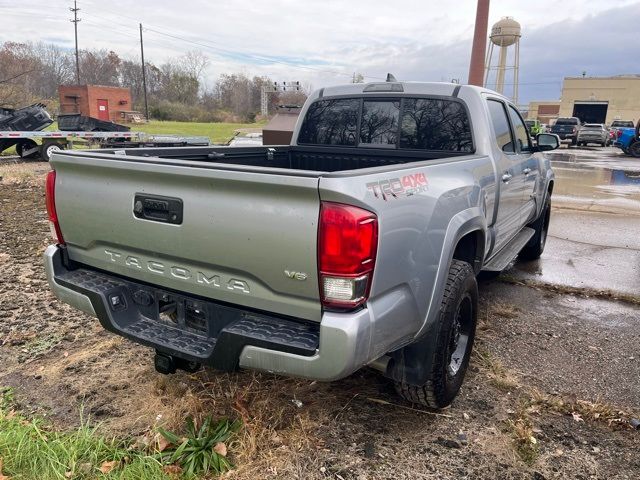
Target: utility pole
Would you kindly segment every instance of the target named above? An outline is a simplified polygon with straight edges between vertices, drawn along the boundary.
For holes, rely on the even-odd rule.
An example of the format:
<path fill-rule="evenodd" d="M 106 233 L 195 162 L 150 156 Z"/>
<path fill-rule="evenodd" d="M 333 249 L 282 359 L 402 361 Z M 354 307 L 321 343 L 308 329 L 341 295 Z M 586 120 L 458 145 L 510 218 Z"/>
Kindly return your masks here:
<path fill-rule="evenodd" d="M 141 22 L 139 25 L 140 31 L 140 42 L 141 54 L 142 70 L 143 88 L 143 92 L 145 111 L 145 118 L 149 121 L 149 114 L 147 98 L 146 72 L 144 55 L 143 36 L 143 30 Z"/>
<path fill-rule="evenodd" d="M 78 22 L 82 21 L 77 17 L 77 13 L 80 9 L 77 6 L 77 0 L 74 0 L 74 7 L 68 9 L 74 14 L 74 18 L 70 21 L 74 23 L 75 37 L 75 47 L 76 69 L 76 82 L 79 86 L 80 82 L 79 56 L 78 45 Z"/>
<path fill-rule="evenodd" d="M 472 85 L 483 86 L 484 80 L 485 60 L 487 36 L 489 9 L 490 0 L 478 0 L 477 4 L 476 19 L 469 71 L 468 84 Z"/>

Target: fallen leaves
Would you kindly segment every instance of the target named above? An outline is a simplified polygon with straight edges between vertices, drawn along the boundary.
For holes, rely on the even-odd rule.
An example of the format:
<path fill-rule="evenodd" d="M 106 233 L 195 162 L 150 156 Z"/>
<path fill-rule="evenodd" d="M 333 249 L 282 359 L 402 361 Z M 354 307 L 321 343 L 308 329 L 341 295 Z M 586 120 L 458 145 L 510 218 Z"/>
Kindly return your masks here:
<path fill-rule="evenodd" d="M 99 468 L 99 469 L 103 474 L 107 474 L 111 472 L 116 466 L 119 463 L 116 461 L 107 461 L 103 462 Z"/>
<path fill-rule="evenodd" d="M 172 477 L 176 477 L 181 475 L 183 469 L 179 466 L 174 464 L 169 464 L 171 465 L 167 465 L 163 466 L 163 472 L 168 475 Z"/>
<path fill-rule="evenodd" d="M 225 457 L 227 456 L 227 449 L 226 445 L 222 442 L 218 442 L 213 448 L 213 451 L 222 456 Z"/>

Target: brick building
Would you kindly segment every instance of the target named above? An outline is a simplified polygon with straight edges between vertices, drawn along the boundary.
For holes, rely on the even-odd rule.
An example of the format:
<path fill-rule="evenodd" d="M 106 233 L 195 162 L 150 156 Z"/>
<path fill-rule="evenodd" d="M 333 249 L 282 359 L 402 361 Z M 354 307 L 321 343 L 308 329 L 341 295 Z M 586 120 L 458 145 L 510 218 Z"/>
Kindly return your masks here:
<path fill-rule="evenodd" d="M 79 113 L 79 114 L 113 122 L 124 122 L 126 114 L 132 110 L 131 93 L 129 88 L 91 85 L 61 85 L 59 88 L 60 114 L 66 114 Z"/>

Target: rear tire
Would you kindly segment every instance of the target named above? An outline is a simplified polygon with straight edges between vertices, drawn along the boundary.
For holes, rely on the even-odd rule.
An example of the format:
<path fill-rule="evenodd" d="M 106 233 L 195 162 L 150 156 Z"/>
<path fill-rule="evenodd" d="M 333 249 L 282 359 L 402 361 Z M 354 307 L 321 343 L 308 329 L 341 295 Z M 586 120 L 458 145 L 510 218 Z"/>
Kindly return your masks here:
<path fill-rule="evenodd" d="M 630 145 L 628 149 L 629 154 L 633 156 L 633 157 L 640 158 L 640 141 L 637 141 Z"/>
<path fill-rule="evenodd" d="M 449 406 L 459 392 L 467 369 L 474 340 L 477 318 L 478 289 L 475 274 L 470 264 L 459 260 L 453 260 L 448 275 L 439 315 L 434 329 L 436 333 L 434 354 L 431 360 L 427 380 L 423 385 L 413 385 L 398 381 L 395 382 L 396 392 L 410 402 L 436 409 L 440 409 Z"/>
<path fill-rule="evenodd" d="M 519 258 L 525 260 L 537 260 L 542 254 L 546 244 L 551 211 L 551 202 L 550 195 L 547 195 L 543 209 L 538 218 L 531 224 L 529 226 L 535 230 L 534 234 L 519 254 Z"/>

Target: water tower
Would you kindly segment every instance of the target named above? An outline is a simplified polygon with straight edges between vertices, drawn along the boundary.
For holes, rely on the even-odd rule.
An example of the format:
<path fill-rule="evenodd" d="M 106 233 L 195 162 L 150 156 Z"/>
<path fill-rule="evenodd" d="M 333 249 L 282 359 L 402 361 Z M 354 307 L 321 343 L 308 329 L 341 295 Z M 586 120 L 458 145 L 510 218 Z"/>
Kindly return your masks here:
<path fill-rule="evenodd" d="M 495 80 L 495 90 L 504 95 L 505 78 L 507 70 L 513 70 L 513 90 L 512 99 L 517 105 L 518 97 L 519 67 L 519 44 L 521 36 L 521 25 L 511 17 L 504 17 L 492 26 L 490 37 L 490 44 L 487 52 L 485 78 L 484 84 L 487 88 L 491 71 L 496 71 Z M 494 45 L 499 47 L 498 61 L 497 66 L 492 65 Z M 514 46 L 513 51 L 512 61 L 509 61 L 509 47 Z"/>

